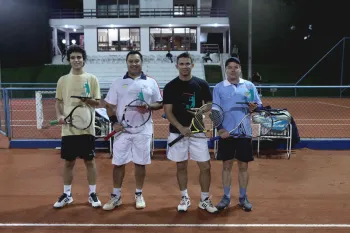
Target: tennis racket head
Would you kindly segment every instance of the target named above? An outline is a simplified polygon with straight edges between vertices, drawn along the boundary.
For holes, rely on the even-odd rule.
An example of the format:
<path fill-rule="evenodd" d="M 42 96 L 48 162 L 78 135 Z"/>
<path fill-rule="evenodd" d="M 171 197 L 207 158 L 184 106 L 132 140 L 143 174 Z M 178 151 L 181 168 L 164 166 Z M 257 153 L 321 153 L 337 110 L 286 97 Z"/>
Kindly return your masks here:
<path fill-rule="evenodd" d="M 150 108 L 149 104 L 147 103 L 143 100 L 139 99 L 135 99 L 125 106 L 122 118 L 121 123 L 125 131 L 127 131 L 131 133 L 137 133 L 142 131 L 143 130 L 143 126 L 150 120 L 152 114 Z M 117 133 L 117 132 L 113 130 L 113 131 L 108 134 L 104 139 L 104 140 L 108 140 Z"/>
<path fill-rule="evenodd" d="M 251 113 L 249 113 L 245 114 L 243 118 L 229 131 L 231 137 L 238 138 L 255 138 L 263 136 L 268 134 L 271 130 L 273 126 L 273 118 L 271 114 L 267 111 L 262 110 L 258 110 Z M 210 139 L 213 141 L 218 140 L 222 137 L 218 136 Z"/>
<path fill-rule="evenodd" d="M 193 112 L 192 112 L 194 116 L 193 117 L 191 125 L 193 129 L 192 131 L 192 135 L 191 136 L 199 138 L 206 138 L 211 136 L 210 133 L 215 128 L 222 124 L 222 123 L 224 119 L 224 113 L 223 109 L 219 105 L 212 103 L 207 103 L 209 104 L 205 104 L 198 109 L 191 109 L 197 111 Z M 178 137 L 169 143 L 168 144 L 169 148 L 170 147 L 172 146 L 183 138 L 184 138 L 184 135 L 179 135 Z M 201 133 L 203 134 L 198 134 Z"/>
<path fill-rule="evenodd" d="M 93 118 L 93 116 L 91 110 L 88 106 L 84 105 L 77 105 L 79 106 L 75 106 L 68 116 L 65 119 L 65 123 L 70 125 L 77 129 L 83 130 L 87 129 L 91 126 Z"/>
<path fill-rule="evenodd" d="M 146 124 L 151 117 L 151 112 L 150 107 L 145 101 L 140 99 L 137 99 L 132 101 L 127 105 L 125 106 L 123 115 L 122 119 L 122 123 L 125 129 L 126 128 L 132 128 L 137 129 L 135 128 L 140 128 Z"/>
<path fill-rule="evenodd" d="M 192 124 L 194 128 L 195 129 L 200 132 L 207 132 L 211 131 L 215 128 L 222 124 L 222 123 L 224 119 L 224 112 L 222 108 L 218 105 L 214 103 L 209 103 L 202 106 L 196 111 L 192 120 Z"/>

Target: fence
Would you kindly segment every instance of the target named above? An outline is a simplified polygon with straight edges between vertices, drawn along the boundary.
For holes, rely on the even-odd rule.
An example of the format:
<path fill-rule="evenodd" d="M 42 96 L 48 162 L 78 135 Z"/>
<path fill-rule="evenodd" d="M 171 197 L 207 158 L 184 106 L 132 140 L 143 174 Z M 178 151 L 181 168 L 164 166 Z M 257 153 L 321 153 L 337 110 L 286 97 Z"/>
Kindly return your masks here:
<path fill-rule="evenodd" d="M 339 85 L 345 87 L 339 90 L 339 95 L 344 95 L 342 94 L 349 95 L 350 93 L 350 68 L 349 70 L 350 59 L 347 55 L 350 51 L 350 47 L 345 43 L 349 42 L 350 37 L 344 37 L 337 43 L 316 62 L 304 75 L 299 78 L 295 85 Z M 310 54 L 314 54 L 311 52 L 318 49 L 310 47 Z M 306 55 L 309 51 L 305 51 Z"/>
<path fill-rule="evenodd" d="M 301 138 L 350 138 L 350 96 L 339 96 L 339 91 L 345 87 L 339 86 L 259 86 L 258 89 L 262 94 L 262 99 L 264 106 L 270 106 L 274 108 L 285 108 L 290 112 L 295 121 Z M 1 131 L 13 140 L 44 139 L 60 139 L 60 127 L 54 127 L 50 129 L 43 130 L 37 129 L 37 110 L 35 98 L 36 91 L 47 91 L 54 92 L 56 88 L 2 88 L 2 98 L 0 102 L 0 115 Z M 153 118 L 154 122 L 154 135 L 156 140 L 163 140 L 167 138 L 168 132 L 168 121 L 162 118 L 163 111 L 159 110 L 154 112 Z M 43 105 L 43 112 L 46 118 L 55 117 L 54 110 L 54 93 L 43 95 L 42 103 Z M 102 89 L 103 94 L 107 93 L 108 89 Z"/>

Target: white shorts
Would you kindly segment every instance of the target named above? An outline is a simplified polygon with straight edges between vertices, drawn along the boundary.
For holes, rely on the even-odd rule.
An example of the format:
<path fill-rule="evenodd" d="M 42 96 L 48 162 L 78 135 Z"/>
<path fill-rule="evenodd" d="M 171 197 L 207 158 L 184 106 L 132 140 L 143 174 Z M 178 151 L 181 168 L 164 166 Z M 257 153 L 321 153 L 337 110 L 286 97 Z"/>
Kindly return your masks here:
<path fill-rule="evenodd" d="M 141 165 L 146 165 L 151 163 L 151 145 L 152 137 L 151 135 L 139 134 L 121 133 L 114 138 L 113 149 L 113 153 L 112 164 L 119 166 L 126 164 L 132 161 L 133 163 Z"/>
<path fill-rule="evenodd" d="M 190 159 L 199 162 L 204 162 L 210 160 L 210 156 L 208 147 L 207 138 L 206 138 L 185 137 L 176 143 L 171 147 L 167 147 L 167 158 L 170 160 L 177 162 L 181 162 L 189 159 L 189 152 L 190 154 Z M 170 133 L 168 139 L 168 143 L 169 143 L 178 137 L 181 134 Z"/>

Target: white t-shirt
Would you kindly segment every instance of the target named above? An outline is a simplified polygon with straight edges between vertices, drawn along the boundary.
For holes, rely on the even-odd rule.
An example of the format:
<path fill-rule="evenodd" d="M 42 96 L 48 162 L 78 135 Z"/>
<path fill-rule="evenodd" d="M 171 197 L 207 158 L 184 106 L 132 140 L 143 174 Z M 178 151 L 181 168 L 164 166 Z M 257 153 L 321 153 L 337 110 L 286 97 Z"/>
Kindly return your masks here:
<path fill-rule="evenodd" d="M 158 85 L 156 81 L 152 78 L 142 73 L 140 77 L 134 79 L 130 78 L 127 74 L 122 78 L 116 80 L 112 83 L 110 88 L 105 99 L 106 102 L 113 105 L 117 105 L 116 111 L 116 115 L 119 122 L 121 122 L 124 110 L 126 105 L 127 105 L 132 101 L 139 98 L 141 93 L 142 94 L 144 101 L 149 104 L 162 101 L 162 96 Z M 143 134 L 152 135 L 153 131 L 152 123 L 153 125 L 152 118 L 144 125 L 138 129 L 127 129 L 128 132 L 133 133 L 138 133 Z"/>

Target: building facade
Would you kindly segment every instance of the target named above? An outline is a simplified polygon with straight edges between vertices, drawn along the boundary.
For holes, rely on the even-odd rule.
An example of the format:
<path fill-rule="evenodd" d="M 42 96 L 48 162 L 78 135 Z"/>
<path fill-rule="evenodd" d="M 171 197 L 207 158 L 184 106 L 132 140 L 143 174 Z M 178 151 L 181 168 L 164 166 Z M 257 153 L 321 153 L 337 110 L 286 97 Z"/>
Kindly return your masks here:
<path fill-rule="evenodd" d="M 51 28 L 52 26 L 54 51 L 55 55 L 60 55 L 67 45 L 76 44 L 84 47 L 89 55 L 122 55 L 132 50 L 137 50 L 144 54 L 150 54 L 165 53 L 169 51 L 174 54 L 176 54 L 186 51 L 196 54 L 204 53 L 207 49 L 220 44 L 220 53 L 229 53 L 230 47 L 229 19 L 228 18 L 227 9 L 213 9 L 211 0 L 188 0 L 184 1 L 174 0 L 83 0 L 83 10 L 67 10 L 63 9 L 53 12 L 50 21 Z M 216 35 L 211 38 L 211 43 L 207 43 L 209 35 Z"/>

